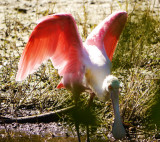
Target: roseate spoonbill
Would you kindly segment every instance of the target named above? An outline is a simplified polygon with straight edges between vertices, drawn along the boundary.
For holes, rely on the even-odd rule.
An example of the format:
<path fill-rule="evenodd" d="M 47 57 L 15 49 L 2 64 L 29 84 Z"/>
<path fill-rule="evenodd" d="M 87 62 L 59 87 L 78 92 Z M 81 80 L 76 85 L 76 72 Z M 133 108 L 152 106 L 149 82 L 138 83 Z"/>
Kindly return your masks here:
<path fill-rule="evenodd" d="M 123 11 L 119 11 L 112 14 L 101 22 L 91 33 L 83 44 L 77 29 L 76 23 L 73 17 L 69 14 L 56 14 L 47 16 L 39 20 L 37 25 L 34 29 L 30 36 L 29 40 L 22 54 L 19 62 L 18 71 L 16 78 L 17 81 L 20 81 L 24 79 L 30 74 L 34 72 L 45 60 L 51 59 L 54 66 L 58 71 L 59 75 L 63 77 L 59 84 L 56 88 L 65 88 L 71 91 L 73 96 L 76 103 L 82 91 L 90 90 L 90 100 L 92 101 L 95 95 L 101 100 L 106 101 L 111 98 L 113 106 L 115 119 L 112 130 L 113 135 L 116 139 L 120 139 L 125 136 L 125 132 L 120 115 L 119 108 L 119 82 L 117 78 L 111 75 L 110 76 L 111 63 L 114 51 L 116 47 L 117 42 L 127 20 L 127 13 Z M 79 130 L 77 130 L 78 136 L 80 142 Z"/>

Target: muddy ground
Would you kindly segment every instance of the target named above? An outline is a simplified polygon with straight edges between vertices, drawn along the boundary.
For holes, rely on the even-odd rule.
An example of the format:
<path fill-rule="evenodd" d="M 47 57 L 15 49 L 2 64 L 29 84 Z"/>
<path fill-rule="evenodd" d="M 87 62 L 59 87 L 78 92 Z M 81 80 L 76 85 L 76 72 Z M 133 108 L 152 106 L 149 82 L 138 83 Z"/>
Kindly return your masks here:
<path fill-rule="evenodd" d="M 82 25 L 87 23 L 88 28 L 90 26 L 96 25 L 108 15 L 114 11 L 119 10 L 132 11 L 135 3 L 131 0 L 126 8 L 126 1 L 120 0 L 88 0 L 89 1 L 83 0 L 4 0 L 0 2 L 0 37 L 1 43 L 5 39 L 8 32 L 6 32 L 7 28 L 6 23 L 11 24 L 10 21 L 14 20 L 21 26 L 24 28 L 22 31 L 16 31 L 16 35 L 18 40 L 16 40 L 16 45 L 19 49 L 21 53 L 29 37 L 28 32 L 24 32 L 26 27 L 28 31 L 31 32 L 36 23 L 37 20 L 42 17 L 49 14 L 60 13 L 71 13 L 76 20 L 76 21 L 80 26 L 78 27 L 81 35 L 83 35 L 83 27 Z M 0 127 L 1 134 L 0 135 L 0 141 L 30 141 L 45 141 L 44 138 L 47 140 L 60 141 L 76 141 L 73 137 L 76 136 L 75 132 L 72 132 L 72 129 L 67 124 L 63 124 L 60 122 L 56 122 L 58 123 L 52 122 L 54 123 L 50 123 L 44 124 L 45 123 L 33 124 L 28 123 L 26 124 L 19 124 L 15 123 L 9 124 L 1 124 Z M 160 5 L 158 0 L 149 1 L 156 12 Z M 15 40 L 14 35 L 8 35 L 8 40 Z M 145 6 L 146 2 L 140 1 L 142 2 L 140 6 L 143 10 L 143 3 Z M 6 53 L 3 49 L 0 52 L 1 55 Z M 64 140 L 63 138 L 60 140 L 56 138 L 63 137 L 67 138 Z M 4 64 L 5 63 L 0 63 L 0 69 Z M 19 55 L 15 50 L 15 56 Z M 14 134 L 15 136 L 14 138 L 10 139 Z M 7 133 L 10 135 L 6 137 Z M 105 139 L 103 138 L 100 140 L 102 141 Z M 71 137 L 70 139 L 68 138 L 66 137 Z M 41 135 L 39 136 L 36 135 Z"/>

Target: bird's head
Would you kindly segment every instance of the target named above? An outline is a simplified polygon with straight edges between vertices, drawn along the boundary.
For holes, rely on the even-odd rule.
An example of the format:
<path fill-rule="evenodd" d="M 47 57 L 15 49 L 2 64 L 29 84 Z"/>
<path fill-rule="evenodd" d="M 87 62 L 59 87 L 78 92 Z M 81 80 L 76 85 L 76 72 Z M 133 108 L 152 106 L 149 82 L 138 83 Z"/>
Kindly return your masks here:
<path fill-rule="evenodd" d="M 105 88 L 109 93 L 112 89 L 115 90 L 119 90 L 120 84 L 119 80 L 114 76 L 112 75 L 110 75 L 106 77 L 103 83 L 103 88 Z"/>
<path fill-rule="evenodd" d="M 119 139 L 123 139 L 121 138 L 125 137 L 126 133 L 122 122 L 119 110 L 119 93 L 120 83 L 118 79 L 115 76 L 111 75 L 110 75 L 106 77 L 103 83 L 103 90 L 104 88 L 107 93 L 106 92 L 106 96 L 110 96 L 110 99 L 111 97 L 114 112 L 114 116 L 115 116 L 113 125 L 112 130 L 112 131 L 114 138 Z"/>
<path fill-rule="evenodd" d="M 105 93 L 104 100 L 105 101 L 109 99 L 110 98 L 118 96 L 119 92 L 120 84 L 119 80 L 114 76 L 112 75 L 110 75 L 106 77 L 103 82 L 103 86 L 102 87 Z"/>

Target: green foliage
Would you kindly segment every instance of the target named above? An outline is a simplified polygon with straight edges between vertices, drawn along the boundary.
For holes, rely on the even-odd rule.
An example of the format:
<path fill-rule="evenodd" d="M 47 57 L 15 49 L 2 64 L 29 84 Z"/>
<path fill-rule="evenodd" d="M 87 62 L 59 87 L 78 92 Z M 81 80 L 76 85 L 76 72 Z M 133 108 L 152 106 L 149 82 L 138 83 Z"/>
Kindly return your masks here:
<path fill-rule="evenodd" d="M 154 130 L 156 128 L 159 132 L 160 130 L 160 122 L 159 118 L 160 114 L 159 116 L 160 108 L 160 80 L 155 80 L 155 83 L 157 83 L 157 88 L 155 88 L 155 93 L 151 102 L 150 103 L 150 107 L 146 113 L 148 116 L 144 121 L 147 126 L 147 130 L 152 129 Z"/>
<path fill-rule="evenodd" d="M 151 11 L 147 9 L 142 12 L 139 12 L 135 10 L 131 12 L 128 16 L 128 21 L 119 41 L 116 51 L 113 58 L 113 73 L 117 75 L 121 79 L 123 83 L 122 88 L 121 105 L 122 111 L 122 115 L 125 121 L 128 123 L 132 122 L 132 125 L 137 125 L 141 124 L 142 126 L 146 125 L 146 129 L 148 127 L 154 129 L 156 124 L 158 130 L 160 125 L 159 116 L 158 112 L 160 112 L 159 103 L 160 105 L 159 94 L 159 89 L 160 71 L 160 50 L 159 46 L 160 42 L 160 38 L 159 17 L 154 15 L 156 14 Z"/>
<path fill-rule="evenodd" d="M 158 19 L 155 19 L 151 12 L 147 11 L 140 13 L 136 11 L 133 11 L 133 12 L 129 14 L 127 23 L 122 35 L 121 36 L 120 40 L 116 49 L 116 52 L 113 59 L 113 69 L 120 68 L 126 69 L 134 67 L 146 66 L 149 62 L 153 62 L 153 64 L 158 64 L 160 59 L 160 55 L 158 53 L 159 48 L 157 44 L 159 43 L 160 39 L 160 34 L 159 23 Z"/>
<path fill-rule="evenodd" d="M 151 9 L 147 7 L 143 10 L 134 8 L 131 12 L 128 12 L 128 21 L 119 41 L 113 58 L 113 62 L 112 73 L 116 75 L 122 83 L 120 102 L 120 107 L 124 121 L 139 130 L 144 131 L 144 135 L 149 133 L 156 127 L 158 131 L 160 127 L 159 115 L 160 109 L 160 83 L 159 85 L 160 77 L 160 41 L 159 14 L 156 13 Z M 4 19 L 2 25 L 3 28 L 0 34 L 1 39 L 0 48 L 0 109 L 1 113 L 12 117 L 23 116 L 33 114 L 37 114 L 66 107 L 73 104 L 71 93 L 63 89 L 59 90 L 56 87 L 61 78 L 59 77 L 57 72 L 52 65 L 50 61 L 40 67 L 38 71 L 31 75 L 24 81 L 16 83 L 15 78 L 18 66 L 18 62 L 23 49 L 33 28 L 35 25 L 31 21 L 35 22 L 38 18 L 55 12 L 56 2 L 50 2 L 47 9 L 41 10 L 40 9 L 39 1 L 37 0 L 34 13 L 30 15 L 28 11 L 24 12 L 17 12 L 18 9 L 13 13 L 4 12 Z M 102 136 L 106 137 L 106 135 L 111 129 L 111 124 L 114 118 L 111 102 L 103 103 L 96 99 L 95 98 L 92 111 L 86 111 L 83 107 L 82 109 L 82 115 L 93 117 L 90 123 L 94 125 L 97 120 L 101 120 L 103 122 L 98 124 L 91 130 L 98 136 Z M 88 6 L 86 1 L 84 0 L 82 6 L 82 13 L 74 12 L 77 24 L 84 41 L 88 34 L 102 19 L 91 24 L 90 19 L 94 17 L 89 17 Z M 87 105 L 86 94 L 82 94 L 80 101 L 81 104 Z M 70 123 L 68 116 L 65 116 L 62 123 Z M 129 0 L 125 1 L 126 10 L 129 11 Z M 118 1 L 120 7 L 123 7 L 123 3 Z M 144 129 L 144 127 L 152 128 L 149 131 Z M 86 119 L 82 118 L 82 123 L 86 123 Z M 76 116 L 81 114 L 80 112 L 76 112 Z M 111 6 L 111 12 L 115 8 Z M 72 116 L 74 119 L 75 115 L 73 112 Z"/>

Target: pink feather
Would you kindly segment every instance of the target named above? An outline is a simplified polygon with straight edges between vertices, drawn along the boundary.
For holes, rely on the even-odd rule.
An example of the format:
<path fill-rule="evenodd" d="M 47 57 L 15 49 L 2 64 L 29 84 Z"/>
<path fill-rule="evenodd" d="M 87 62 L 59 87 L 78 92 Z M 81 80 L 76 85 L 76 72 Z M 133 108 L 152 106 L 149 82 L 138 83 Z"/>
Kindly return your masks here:
<path fill-rule="evenodd" d="M 81 39 L 77 30 L 76 24 L 74 19 L 73 18 L 70 14 L 56 14 L 58 15 L 53 15 L 47 16 L 39 21 L 39 23 L 35 28 L 31 34 L 28 42 L 23 52 L 19 62 L 18 71 L 16 79 L 18 81 L 25 79 L 28 75 L 34 72 L 44 61 L 49 59 L 50 58 L 55 68 L 58 69 L 60 75 L 66 78 L 69 80 L 72 78 L 76 81 L 81 82 L 82 66 L 81 60 L 82 56 L 82 47 L 83 47 Z"/>
<path fill-rule="evenodd" d="M 86 43 L 88 45 L 95 45 L 100 48 L 101 51 L 103 47 L 103 44 L 105 49 L 105 50 L 110 61 L 112 61 L 113 54 L 115 50 L 119 37 L 123 29 L 127 19 L 127 13 L 123 11 L 119 11 L 112 14 L 101 22 L 91 33 L 86 40 L 85 44 Z"/>

